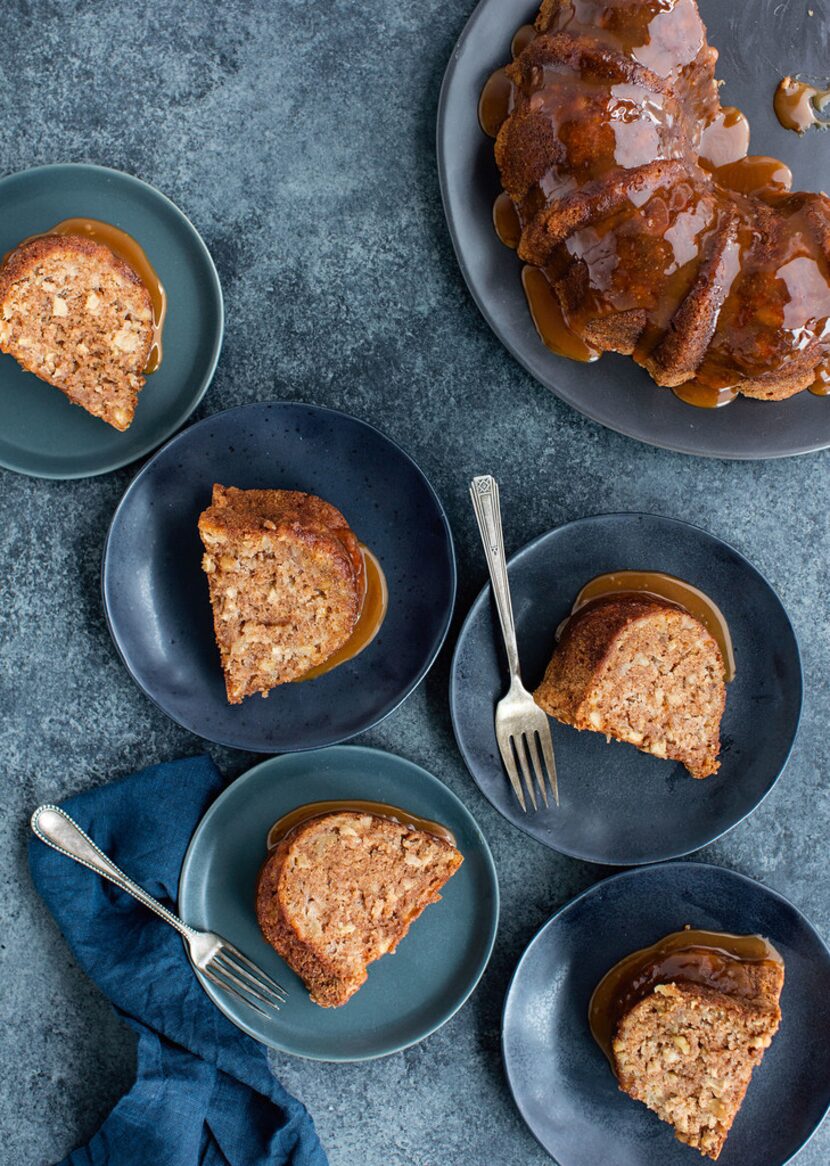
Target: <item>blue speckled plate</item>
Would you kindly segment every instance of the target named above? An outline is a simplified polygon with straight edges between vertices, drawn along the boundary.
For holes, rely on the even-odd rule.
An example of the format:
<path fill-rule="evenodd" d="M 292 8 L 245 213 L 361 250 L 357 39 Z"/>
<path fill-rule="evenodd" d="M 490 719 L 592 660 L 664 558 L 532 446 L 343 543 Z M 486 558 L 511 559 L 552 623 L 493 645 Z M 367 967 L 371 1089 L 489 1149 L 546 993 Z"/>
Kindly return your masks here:
<path fill-rule="evenodd" d="M 771 790 L 786 764 L 796 736 L 802 704 L 802 674 L 797 640 L 786 612 L 769 583 L 738 551 L 706 532 L 680 521 L 640 514 L 611 514 L 586 518 L 563 526 L 530 543 L 510 560 L 509 572 L 524 680 L 532 690 L 541 681 L 555 641 L 555 632 L 584 584 L 602 573 L 629 569 L 662 571 L 683 578 L 708 594 L 726 616 L 735 648 L 737 675 L 727 690 L 727 704 L 722 726 L 723 749 L 719 774 L 701 781 L 692 780 L 681 765 L 654 758 L 626 745 L 551 721 L 562 806 L 524 815 L 515 799 L 500 760 L 494 729 L 494 708 L 506 688 L 506 666 L 488 587 L 478 596 L 462 628 L 454 655 L 450 694 L 453 723 L 459 747 L 481 791 L 509 821 L 551 848 L 582 860 L 624 866 L 676 858 L 703 847 L 745 818 Z"/>
<path fill-rule="evenodd" d="M 830 1104 L 830 951 L 812 926 L 788 900 L 748 878 L 722 868 L 692 863 L 674 863 L 624 873 L 597 884 L 562 909 L 539 932 L 520 960 L 505 1001 L 502 1034 L 503 1057 L 510 1086 L 521 1114 L 543 1147 L 563 1166 L 693 1166 L 704 1161 L 696 1151 L 675 1141 L 671 1128 L 620 1091 L 605 1058 L 590 1034 L 587 1019 L 590 996 L 604 974 L 623 957 L 688 924 L 696 928 L 742 934 L 757 933 L 768 937 L 784 958 L 787 975 L 781 1000 L 782 1026 L 753 1077 L 744 1103 L 718 1161 L 720 1166 L 783 1166 L 805 1144 L 820 1123 Z"/>
<path fill-rule="evenodd" d="M 71 403 L 56 389 L 23 370 L 12 357 L 0 354 L 0 466 L 42 478 L 73 479 L 106 473 L 146 455 L 179 428 L 202 398 L 212 378 L 220 352 L 223 332 L 223 300 L 217 273 L 205 245 L 189 220 L 161 193 L 130 175 L 98 166 L 75 164 L 41 166 L 0 180 L 0 257 L 30 235 L 45 231 L 68 217 L 89 217 L 111 223 L 134 237 L 145 250 L 168 294 L 168 311 L 164 331 L 164 359 L 158 371 L 146 379 L 131 427 L 123 434 Z"/>
<path fill-rule="evenodd" d="M 174 720 L 208 740 L 257 753 L 286 752 L 332 745 L 371 727 L 396 708 L 426 675 L 446 636 L 454 604 L 456 578 L 452 536 L 443 508 L 422 472 L 402 449 L 368 424 L 336 411 L 303 404 L 279 402 L 238 407 L 205 419 L 174 439 L 144 467 L 127 491 L 113 519 L 105 548 L 102 577 L 105 611 L 115 644 L 136 683 Z M 235 706 L 227 702 L 213 626 L 197 522 L 215 482 L 245 488 L 284 488 L 317 494 L 341 509 L 358 536 L 379 558 L 389 586 L 389 609 L 378 636 L 357 658 L 314 680 L 278 687 L 266 699 L 256 695 Z"/>
<path fill-rule="evenodd" d="M 495 867 L 486 840 L 468 810 L 439 780 L 413 763 L 381 751 L 359 747 L 338 747 L 316 752 L 270 759 L 244 774 L 216 800 L 194 834 L 182 868 L 178 909 L 187 923 L 220 932 L 286 988 L 290 999 L 277 1018 L 267 1019 L 229 997 L 200 975 L 204 990 L 232 1022 L 263 1043 L 289 1053 L 327 1061 L 360 1061 L 391 1054 L 422 1040 L 450 1019 L 473 992 L 489 960 L 498 926 L 499 898 Z M 337 799 L 382 801 L 445 825 L 454 833 L 465 863 L 443 889 L 441 901 L 426 910 L 394 953 L 370 965 L 368 982 L 340 1009 L 323 1009 L 311 1003 L 301 982 L 260 935 L 254 902 L 258 872 L 266 857 L 266 836 L 271 825 L 289 811 L 308 802 Z"/>

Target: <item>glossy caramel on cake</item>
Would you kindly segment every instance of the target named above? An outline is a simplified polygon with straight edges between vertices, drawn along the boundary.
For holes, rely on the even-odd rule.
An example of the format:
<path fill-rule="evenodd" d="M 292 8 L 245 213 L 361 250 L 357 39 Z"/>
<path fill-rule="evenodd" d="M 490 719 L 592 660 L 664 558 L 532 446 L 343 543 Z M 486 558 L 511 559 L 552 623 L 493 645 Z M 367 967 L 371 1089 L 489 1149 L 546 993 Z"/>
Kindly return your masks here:
<path fill-rule="evenodd" d="M 738 117 L 721 108 L 715 76 L 716 52 L 709 44 L 694 0 L 545 0 L 536 23 L 536 34 L 506 70 L 512 89 L 495 150 L 503 185 L 517 208 L 521 229 L 519 256 L 545 273 L 571 332 L 593 352 L 614 351 L 634 356 L 660 385 L 677 388 L 692 382 L 715 394 L 725 389 L 767 400 L 783 399 L 811 386 L 830 351 L 830 200 L 819 194 L 789 194 L 779 177 L 759 192 L 743 193 L 748 138 Z"/>

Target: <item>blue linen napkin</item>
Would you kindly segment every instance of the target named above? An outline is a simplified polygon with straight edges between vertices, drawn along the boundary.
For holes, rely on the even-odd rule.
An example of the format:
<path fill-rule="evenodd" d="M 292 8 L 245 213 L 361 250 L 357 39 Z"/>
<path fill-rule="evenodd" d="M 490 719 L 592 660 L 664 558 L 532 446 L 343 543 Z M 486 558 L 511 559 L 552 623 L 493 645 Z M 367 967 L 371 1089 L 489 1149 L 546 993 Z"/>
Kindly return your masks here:
<path fill-rule="evenodd" d="M 179 936 L 144 907 L 103 879 L 32 838 L 29 855 L 33 882 L 60 925 L 79 965 L 109 998 L 138 1036 L 136 1081 L 87 1146 L 70 1153 L 63 1166 L 328 1166 L 308 1111 L 270 1074 L 264 1048 L 234 1027 L 207 998 L 192 971 Z M 63 808 L 128 875 L 175 911 L 180 870 L 189 840 L 205 811 L 224 785 L 220 773 L 206 756 L 155 766 L 63 802 Z"/>

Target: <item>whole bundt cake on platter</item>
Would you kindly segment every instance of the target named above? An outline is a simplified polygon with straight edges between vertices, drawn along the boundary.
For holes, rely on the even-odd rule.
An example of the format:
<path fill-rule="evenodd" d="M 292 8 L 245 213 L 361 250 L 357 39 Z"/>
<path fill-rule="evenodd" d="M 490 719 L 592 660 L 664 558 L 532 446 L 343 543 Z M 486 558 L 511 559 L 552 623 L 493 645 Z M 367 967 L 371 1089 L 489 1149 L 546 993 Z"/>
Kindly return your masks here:
<path fill-rule="evenodd" d="M 824 382 L 830 351 L 830 200 L 823 194 L 791 193 L 792 175 L 782 162 L 748 157 L 749 127 L 739 111 L 721 107 L 715 72 L 717 53 L 709 44 L 695 0 L 545 0 L 534 26 L 521 31 L 514 43 L 515 60 L 490 81 L 484 125 L 496 134 L 496 157 L 503 187 L 516 214 L 515 232 L 528 292 L 542 279 L 571 342 L 560 349 L 589 359 L 609 350 L 633 356 L 661 386 L 714 393 L 714 404 L 738 395 L 777 401 Z M 501 103 L 502 115 L 494 122 L 494 109 Z"/>

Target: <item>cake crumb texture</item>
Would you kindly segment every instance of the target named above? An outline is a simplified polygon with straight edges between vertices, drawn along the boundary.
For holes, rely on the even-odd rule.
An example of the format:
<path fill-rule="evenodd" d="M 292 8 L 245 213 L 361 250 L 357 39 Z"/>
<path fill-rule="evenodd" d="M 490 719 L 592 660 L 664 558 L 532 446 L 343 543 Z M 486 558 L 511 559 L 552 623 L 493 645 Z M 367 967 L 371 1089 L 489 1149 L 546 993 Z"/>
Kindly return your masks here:
<path fill-rule="evenodd" d="M 596 601 L 575 614 L 565 628 L 534 698 L 547 714 L 578 729 L 604 733 L 607 737 L 631 744 L 652 755 L 682 763 L 694 778 L 705 778 L 719 771 L 720 727 L 726 699 L 723 658 L 719 646 L 703 624 L 688 613 L 655 597 L 623 596 Z"/>
<path fill-rule="evenodd" d="M 316 496 L 285 490 L 242 490 L 217 484 L 213 487 L 212 503 L 199 517 L 199 530 L 205 550 L 202 565 L 208 579 L 215 633 L 225 677 L 227 698 L 234 705 L 255 692 L 266 696 L 272 688 L 300 678 L 348 642 L 359 617 L 366 589 L 362 553 L 357 539 L 340 511 Z"/>
<path fill-rule="evenodd" d="M 391 820 L 368 813 L 338 812 L 311 819 L 283 839 L 272 852 L 260 874 L 256 904 L 257 916 L 265 938 L 305 983 L 313 1002 L 323 1007 L 340 1007 L 348 1001 L 367 979 L 367 966 L 384 955 L 391 954 L 426 907 L 440 900 L 440 890 L 464 862 L 461 853 L 446 841 L 425 832 L 410 829 Z"/>
<path fill-rule="evenodd" d="M 71 235 L 44 235 L 23 244 L 10 253 L 0 270 L 0 351 L 12 355 L 25 370 L 61 390 L 70 401 L 122 432 L 132 423 L 153 341 L 153 313 L 150 293 L 132 269 L 105 245 L 84 237 Z"/>
<path fill-rule="evenodd" d="M 615 1067 L 621 1089 L 653 1110 L 660 1119 L 673 1126 L 677 1138 L 715 1161 L 719 1156 L 748 1089 L 753 1071 L 762 1059 L 780 1025 L 781 1014 L 778 1002 L 784 978 L 783 968 L 778 968 L 775 982 L 754 1001 L 729 996 L 706 986 L 678 983 L 658 985 L 651 994 L 634 1006 L 620 1023 L 613 1045 Z"/>

